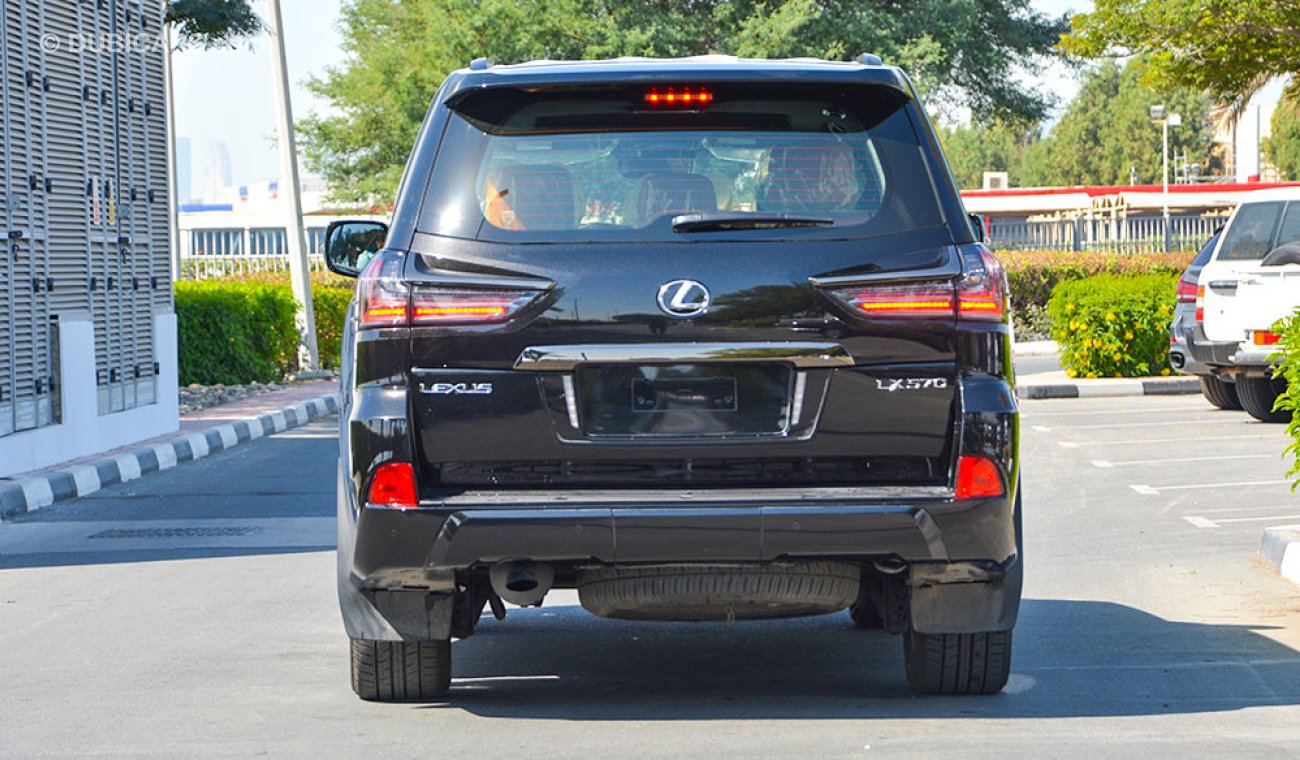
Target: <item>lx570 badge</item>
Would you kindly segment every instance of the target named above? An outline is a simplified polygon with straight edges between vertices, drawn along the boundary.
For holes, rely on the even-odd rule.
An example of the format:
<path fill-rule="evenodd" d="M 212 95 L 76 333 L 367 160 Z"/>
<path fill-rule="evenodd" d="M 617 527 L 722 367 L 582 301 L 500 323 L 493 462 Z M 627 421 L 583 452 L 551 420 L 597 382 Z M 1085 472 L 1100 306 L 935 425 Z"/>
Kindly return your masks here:
<path fill-rule="evenodd" d="M 948 388 L 948 382 L 946 378 L 904 378 L 876 379 L 878 389 L 890 392 L 932 389 L 940 390 Z"/>
<path fill-rule="evenodd" d="M 440 383 L 428 384 L 421 382 L 419 386 L 419 392 L 424 394 L 439 395 L 492 395 L 494 386 L 490 383 Z"/>

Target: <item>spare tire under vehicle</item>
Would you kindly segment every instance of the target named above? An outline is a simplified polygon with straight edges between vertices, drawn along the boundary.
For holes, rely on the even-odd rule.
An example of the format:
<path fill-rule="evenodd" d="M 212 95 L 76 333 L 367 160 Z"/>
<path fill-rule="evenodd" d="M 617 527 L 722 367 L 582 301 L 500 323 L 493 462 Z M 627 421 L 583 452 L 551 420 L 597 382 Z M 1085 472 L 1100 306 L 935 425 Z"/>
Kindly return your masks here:
<path fill-rule="evenodd" d="M 578 593 L 583 608 L 602 617 L 636 620 L 695 621 L 753 620 L 833 613 L 851 606 L 858 598 L 861 572 L 856 564 L 837 562 L 804 562 L 766 565 L 674 565 L 615 567 L 598 567 L 582 570 L 578 576 Z"/>

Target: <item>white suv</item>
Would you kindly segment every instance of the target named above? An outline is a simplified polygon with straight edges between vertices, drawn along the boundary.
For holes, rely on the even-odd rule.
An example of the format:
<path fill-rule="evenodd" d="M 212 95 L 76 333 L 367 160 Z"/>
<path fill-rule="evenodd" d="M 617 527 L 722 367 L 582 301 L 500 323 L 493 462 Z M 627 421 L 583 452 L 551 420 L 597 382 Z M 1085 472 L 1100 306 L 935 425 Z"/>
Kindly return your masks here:
<path fill-rule="evenodd" d="M 1210 363 L 1215 365 L 1217 373 L 1234 379 L 1243 408 L 1257 419 L 1268 422 L 1289 422 L 1290 412 L 1273 412 L 1273 402 L 1286 385 L 1272 376 L 1270 358 L 1279 337 L 1271 331 L 1272 324 L 1300 308 L 1300 187 L 1255 192 L 1235 210 L 1209 263 L 1204 266 L 1198 279 L 1197 330 L 1211 349 Z"/>

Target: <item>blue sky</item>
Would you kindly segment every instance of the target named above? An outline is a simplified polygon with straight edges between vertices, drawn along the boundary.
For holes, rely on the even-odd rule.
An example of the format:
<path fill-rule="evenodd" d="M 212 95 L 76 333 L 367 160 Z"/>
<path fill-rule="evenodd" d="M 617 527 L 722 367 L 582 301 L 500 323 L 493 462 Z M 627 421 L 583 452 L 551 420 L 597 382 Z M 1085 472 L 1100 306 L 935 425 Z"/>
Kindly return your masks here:
<path fill-rule="evenodd" d="M 274 144 L 274 104 L 268 43 L 263 37 L 252 45 L 233 50 L 187 51 L 175 55 L 176 115 L 178 135 L 191 139 L 194 159 L 193 180 L 195 189 L 202 188 L 206 172 L 204 159 L 209 143 L 220 141 L 227 143 L 233 163 L 235 185 L 275 178 L 279 173 Z M 313 98 L 304 87 L 304 81 L 328 67 L 341 63 L 340 38 L 336 28 L 341 0 L 281 0 L 286 30 L 286 46 L 294 92 L 295 116 L 327 109 L 328 105 Z M 1059 65 L 1026 77 L 1027 81 L 1068 100 L 1077 88 L 1072 73 Z M 1031 0 L 1032 7 L 1052 15 L 1091 10 L 1092 0 Z M 265 0 L 255 0 L 256 11 L 265 14 Z"/>

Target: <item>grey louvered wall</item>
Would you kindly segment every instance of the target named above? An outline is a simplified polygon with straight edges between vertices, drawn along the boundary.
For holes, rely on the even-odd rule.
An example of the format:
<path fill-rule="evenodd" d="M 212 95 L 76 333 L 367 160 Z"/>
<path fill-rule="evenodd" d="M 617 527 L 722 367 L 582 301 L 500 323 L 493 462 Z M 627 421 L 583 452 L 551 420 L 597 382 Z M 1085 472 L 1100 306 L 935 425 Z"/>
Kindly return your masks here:
<path fill-rule="evenodd" d="M 153 314 L 171 306 L 168 254 L 166 134 L 162 0 L 3 0 L 3 150 L 0 224 L 6 249 L 0 257 L 0 436 L 53 423 L 60 415 L 56 345 L 59 320 L 89 318 L 94 324 L 96 377 L 101 415 L 153 403 L 156 397 Z"/>

